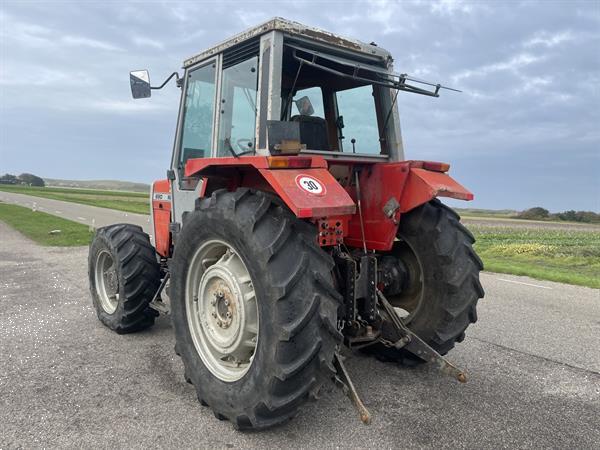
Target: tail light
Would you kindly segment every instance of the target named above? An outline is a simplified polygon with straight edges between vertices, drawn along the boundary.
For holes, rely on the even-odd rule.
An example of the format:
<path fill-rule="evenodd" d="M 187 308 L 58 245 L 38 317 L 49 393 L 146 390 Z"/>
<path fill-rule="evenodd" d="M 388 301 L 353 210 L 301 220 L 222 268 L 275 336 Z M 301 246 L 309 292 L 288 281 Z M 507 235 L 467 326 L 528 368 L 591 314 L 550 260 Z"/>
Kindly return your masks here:
<path fill-rule="evenodd" d="M 275 169 L 298 168 L 310 168 L 312 163 L 312 158 L 308 157 L 270 156 L 272 157 L 267 157 L 268 163 L 269 168 Z"/>

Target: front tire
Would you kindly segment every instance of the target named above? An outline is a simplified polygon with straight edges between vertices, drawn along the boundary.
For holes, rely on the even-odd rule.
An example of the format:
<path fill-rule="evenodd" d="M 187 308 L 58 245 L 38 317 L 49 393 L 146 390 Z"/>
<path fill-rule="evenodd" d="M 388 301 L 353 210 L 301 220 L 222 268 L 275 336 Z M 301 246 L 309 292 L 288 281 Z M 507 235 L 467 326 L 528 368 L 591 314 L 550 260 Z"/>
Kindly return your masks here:
<path fill-rule="evenodd" d="M 135 332 L 152 326 L 157 313 L 148 307 L 160 284 L 161 274 L 155 251 L 150 242 L 149 237 L 139 226 L 128 224 L 117 224 L 98 229 L 90 246 L 88 261 L 88 271 L 91 297 L 99 319 L 107 327 L 120 334 Z"/>
<path fill-rule="evenodd" d="M 317 246 L 315 227 L 299 220 L 265 193 L 241 189 L 234 192 L 217 191 L 209 198 L 201 199 L 196 210 L 186 216 L 173 256 L 171 275 L 171 304 L 177 351 L 184 363 L 187 380 L 194 385 L 200 402 L 211 407 L 217 418 L 230 420 L 238 429 L 262 429 L 279 424 L 293 417 L 308 398 L 316 395 L 323 382 L 334 373 L 332 360 L 341 336 L 336 327 L 340 295 L 333 289 L 332 259 Z"/>

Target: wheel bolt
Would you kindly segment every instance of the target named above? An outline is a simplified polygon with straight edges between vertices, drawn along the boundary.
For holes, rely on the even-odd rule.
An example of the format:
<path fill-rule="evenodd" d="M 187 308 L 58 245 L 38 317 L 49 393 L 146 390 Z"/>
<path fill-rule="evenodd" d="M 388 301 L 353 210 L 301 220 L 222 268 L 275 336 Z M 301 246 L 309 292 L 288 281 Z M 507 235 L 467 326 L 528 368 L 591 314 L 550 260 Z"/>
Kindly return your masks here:
<path fill-rule="evenodd" d="M 231 318 L 231 313 L 229 312 L 227 312 L 226 315 L 227 318 Z"/>
<path fill-rule="evenodd" d="M 229 306 L 229 299 L 228 301 L 226 298 L 224 302 L 226 306 Z"/>

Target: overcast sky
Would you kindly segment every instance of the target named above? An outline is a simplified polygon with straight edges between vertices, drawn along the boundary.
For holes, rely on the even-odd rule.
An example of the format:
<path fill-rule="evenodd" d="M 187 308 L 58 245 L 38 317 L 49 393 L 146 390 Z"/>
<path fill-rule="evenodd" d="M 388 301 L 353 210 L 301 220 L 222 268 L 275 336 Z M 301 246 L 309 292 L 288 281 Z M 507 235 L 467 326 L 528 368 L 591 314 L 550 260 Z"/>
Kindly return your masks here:
<path fill-rule="evenodd" d="M 147 182 L 164 177 L 171 154 L 179 95 L 173 83 L 144 101 L 131 100 L 128 75 L 130 69 L 148 68 L 154 85 L 181 66 L 182 60 L 242 30 L 276 15 L 383 46 L 394 54 L 396 70 L 461 89 L 463 93 L 444 92 L 438 99 L 403 93 L 399 97 L 402 130 L 407 158 L 450 161 L 454 178 L 476 193 L 472 207 L 521 209 L 541 205 L 553 211 L 568 209 L 600 210 L 600 1 L 443 1 L 294 2 L 155 2 L 151 3 L 18 1 L 0 1 L 0 172 L 31 172 L 44 177 L 78 179 L 116 179 Z"/>

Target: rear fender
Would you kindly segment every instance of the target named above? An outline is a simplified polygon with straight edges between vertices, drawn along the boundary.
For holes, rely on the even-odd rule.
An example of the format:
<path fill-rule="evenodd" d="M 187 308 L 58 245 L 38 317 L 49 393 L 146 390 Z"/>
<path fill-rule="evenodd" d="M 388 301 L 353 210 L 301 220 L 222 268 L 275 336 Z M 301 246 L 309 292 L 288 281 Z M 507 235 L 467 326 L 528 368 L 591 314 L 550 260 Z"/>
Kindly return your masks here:
<path fill-rule="evenodd" d="M 355 213 L 355 203 L 334 177 L 324 168 L 310 168 L 308 169 L 284 169 L 280 170 L 266 169 L 259 169 L 260 173 L 291 210 L 299 218 L 317 218 L 335 216 L 350 215 Z"/>
<path fill-rule="evenodd" d="M 212 189 L 211 184 L 232 190 L 242 186 L 275 192 L 298 218 L 318 218 L 336 216 L 351 215 L 355 213 L 355 203 L 334 177 L 327 171 L 327 164 L 323 158 L 314 156 L 306 157 L 289 156 L 281 159 L 289 163 L 288 167 L 276 168 L 270 167 L 269 158 L 262 156 L 246 156 L 237 158 L 230 157 L 195 159 L 188 160 L 185 171 L 187 177 L 202 176 L 207 178 L 209 188 L 207 196 Z"/>
<path fill-rule="evenodd" d="M 400 212 L 405 213 L 437 197 L 446 197 L 469 201 L 474 198 L 473 194 L 456 181 L 446 173 L 426 170 L 422 168 L 411 167 L 400 200 Z"/>
<path fill-rule="evenodd" d="M 448 169 L 446 164 L 417 161 L 404 161 L 402 162 L 375 164 L 360 174 L 361 201 L 364 230 L 364 239 L 367 248 L 380 251 L 389 251 L 393 245 L 402 214 L 407 212 L 429 201 L 438 196 L 443 196 L 467 200 L 471 200 L 473 195 L 444 172 L 423 169 L 424 164 L 436 169 Z M 355 214 L 350 218 L 348 235 L 345 240 L 346 244 L 353 247 L 362 247 L 363 233 L 359 214 Z M 352 198 L 356 199 L 357 195 L 356 190 L 350 185 L 347 189 Z"/>

